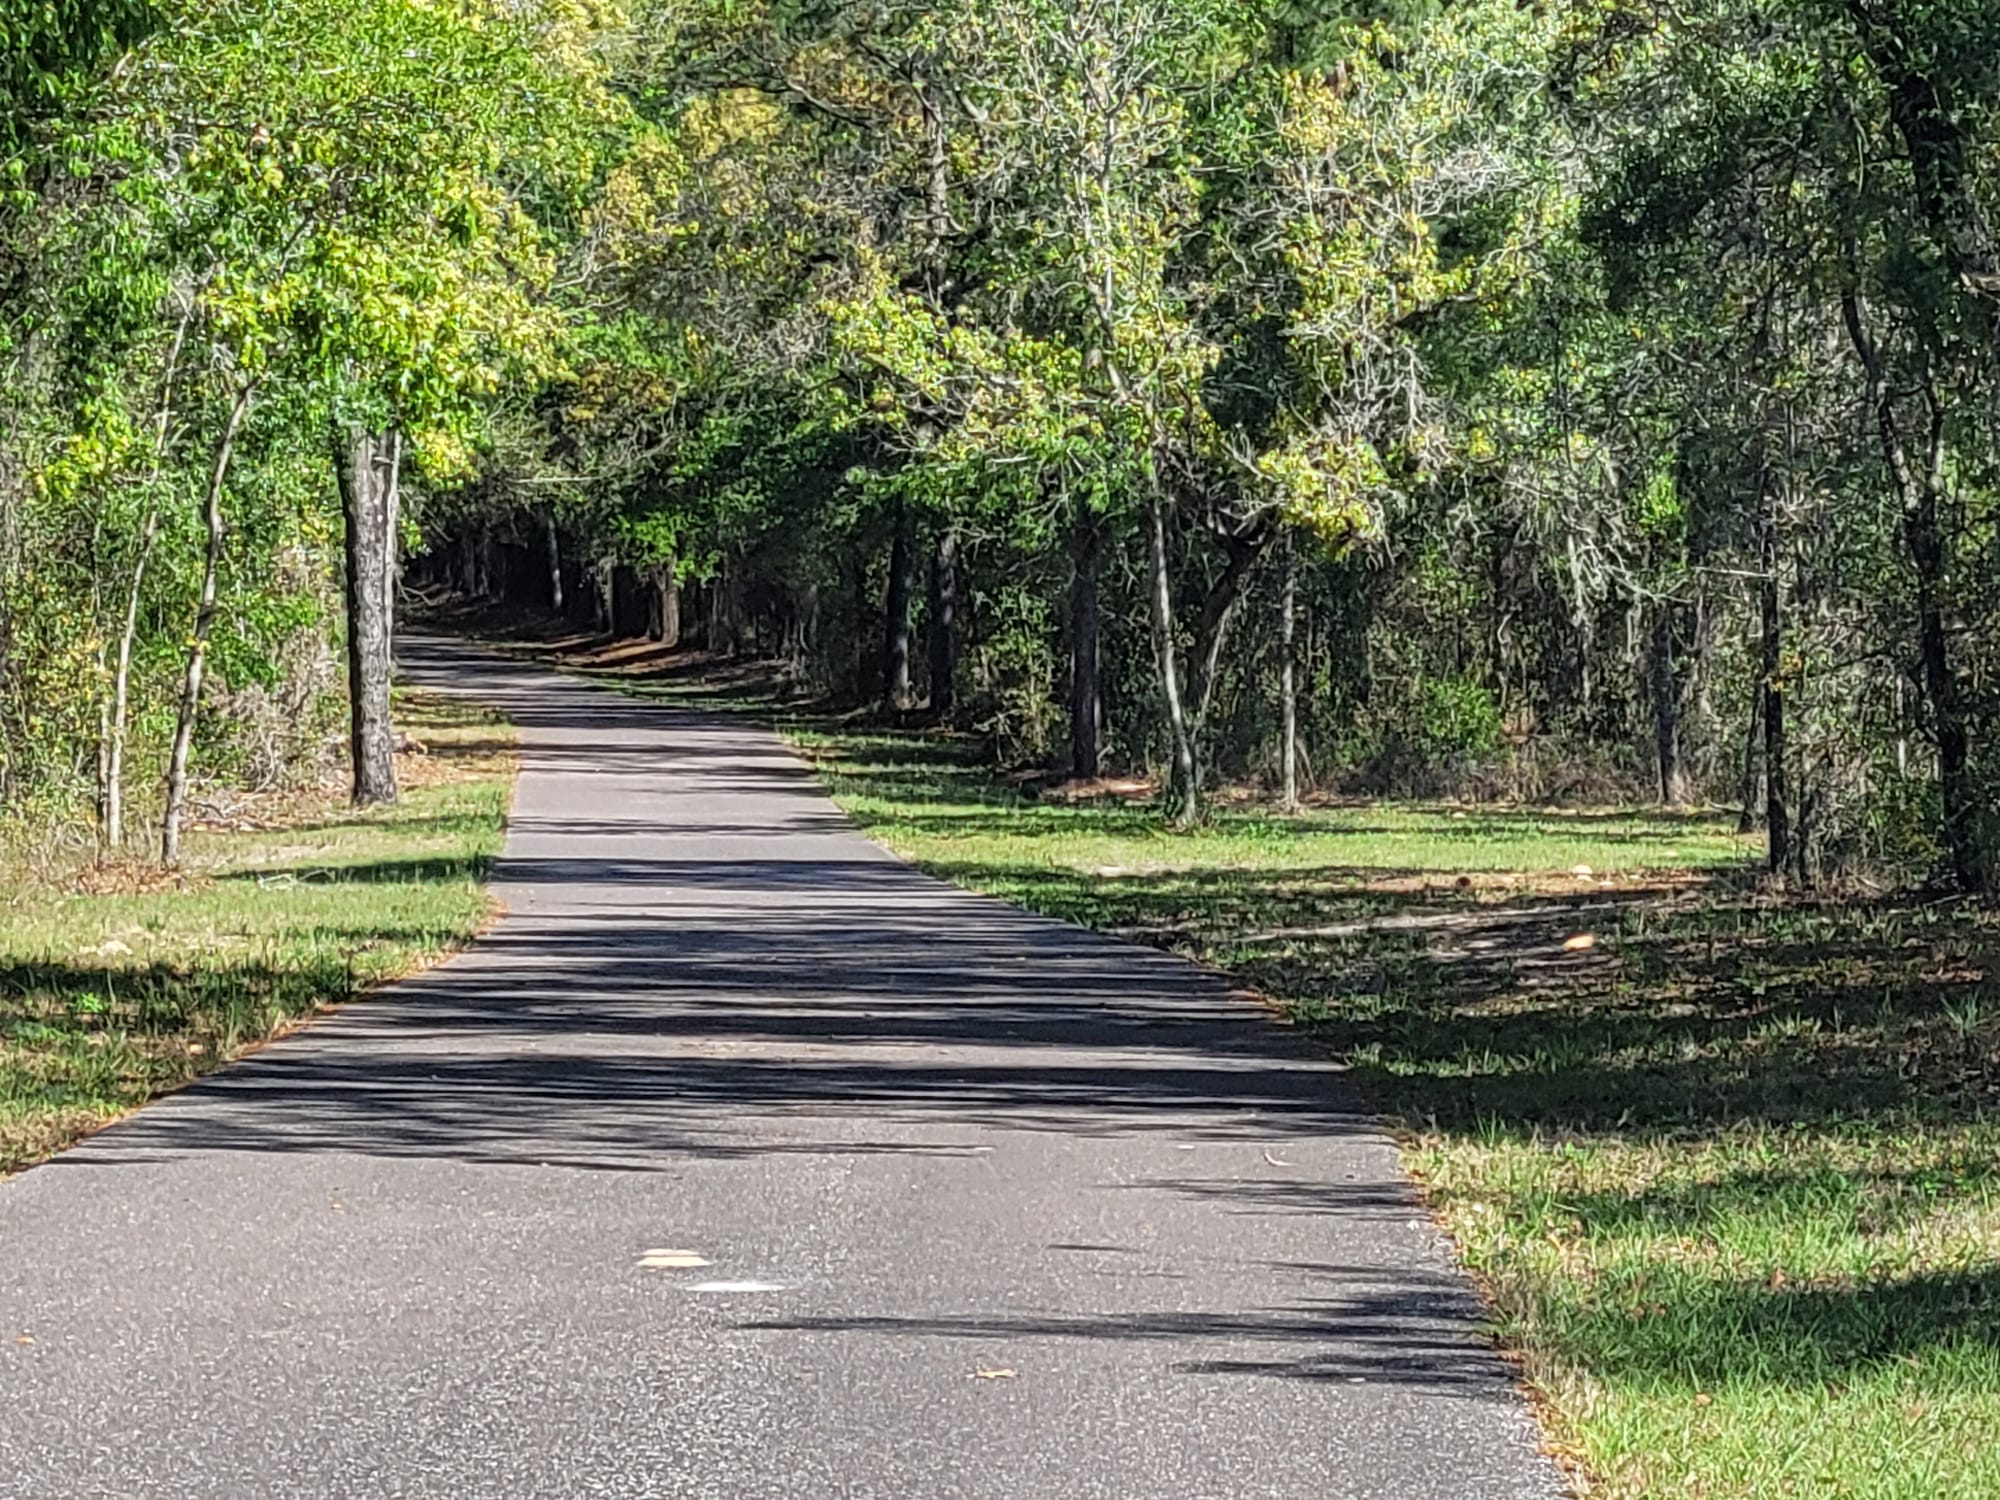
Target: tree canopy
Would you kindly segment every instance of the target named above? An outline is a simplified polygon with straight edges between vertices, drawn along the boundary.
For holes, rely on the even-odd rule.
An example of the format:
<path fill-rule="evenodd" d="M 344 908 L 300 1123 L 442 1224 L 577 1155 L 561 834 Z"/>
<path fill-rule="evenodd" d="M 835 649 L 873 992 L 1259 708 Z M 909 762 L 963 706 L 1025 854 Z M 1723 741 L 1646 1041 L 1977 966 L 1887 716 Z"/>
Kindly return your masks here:
<path fill-rule="evenodd" d="M 1993 614 L 2000 597 L 1993 387 L 2000 326 L 2000 17 L 1991 6 L 1875 0 L 1215 4 L 1205 0 L 535 0 L 23 6 L 0 22 L 10 138 L 0 508 L 0 796 L 15 816 L 94 816 L 118 843 L 125 783 L 297 774 L 321 760 L 344 707 L 385 690 L 355 652 L 345 688 L 331 664 L 403 557 L 430 582 L 707 651 L 772 658 L 812 692 L 959 726 L 1010 762 L 1156 774 L 1170 819 L 1192 821 L 1219 782 L 1551 798 L 1634 794 L 1729 803 L 1769 828 L 1773 872 L 1804 884 L 1850 869 L 1981 889 L 2000 840 Z"/>

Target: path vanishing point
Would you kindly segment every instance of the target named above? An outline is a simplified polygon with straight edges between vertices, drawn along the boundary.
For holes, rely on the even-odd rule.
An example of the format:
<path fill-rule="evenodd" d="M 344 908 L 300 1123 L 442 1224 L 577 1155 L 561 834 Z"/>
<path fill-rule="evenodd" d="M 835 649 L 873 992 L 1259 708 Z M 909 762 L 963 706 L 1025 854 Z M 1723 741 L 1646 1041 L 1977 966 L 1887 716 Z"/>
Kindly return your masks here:
<path fill-rule="evenodd" d="M 741 721 L 642 702 L 456 644 L 411 641 L 407 676 L 493 704 L 521 727 L 524 767 L 496 892 L 507 915 L 470 950 L 139 1114 L 0 1189 L 0 1497 L 394 1497 L 398 1500 L 559 1500 L 1548 1500 L 1566 1492 L 1507 1368 L 1478 1336 L 1481 1308 L 1402 1179 L 1392 1145 L 1303 1041 L 1193 967 L 964 893 L 914 871 L 858 834 L 777 738 Z"/>

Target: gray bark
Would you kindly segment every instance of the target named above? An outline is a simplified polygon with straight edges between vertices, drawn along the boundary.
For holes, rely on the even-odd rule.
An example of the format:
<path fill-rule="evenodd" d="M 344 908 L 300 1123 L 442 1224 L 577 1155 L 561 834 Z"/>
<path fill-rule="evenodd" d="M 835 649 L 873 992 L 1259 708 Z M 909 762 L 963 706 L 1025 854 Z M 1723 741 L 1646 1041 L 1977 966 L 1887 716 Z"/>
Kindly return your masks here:
<path fill-rule="evenodd" d="M 595 564 L 594 577 L 596 590 L 597 626 L 602 633 L 615 636 L 617 632 L 616 581 L 617 561 L 614 555 L 607 553 L 600 556 Z"/>
<path fill-rule="evenodd" d="M 1079 779 L 1090 780 L 1101 775 L 1103 758 L 1102 639 L 1101 577 L 1103 540 L 1100 520 L 1086 508 L 1080 508 L 1072 529 L 1073 575 L 1070 605 L 1071 629 L 1070 735 L 1072 774 Z"/>
<path fill-rule="evenodd" d="M 915 552 L 915 518 L 907 505 L 897 506 L 884 611 L 884 638 L 881 706 L 886 713 L 906 709 L 910 703 L 911 608 L 914 592 Z"/>
<path fill-rule="evenodd" d="M 217 446 L 207 488 L 204 515 L 206 538 L 203 573 L 168 766 L 161 841 L 162 863 L 169 867 L 179 864 L 190 758 L 204 680 L 209 638 L 218 609 L 219 569 L 226 539 L 223 498 L 237 440 L 255 394 L 255 385 L 245 385 L 237 391 Z"/>
<path fill-rule="evenodd" d="M 355 426 L 345 433 L 339 465 L 346 536 L 347 584 L 347 640 L 353 804 L 357 807 L 393 803 L 397 796 L 391 704 L 394 567 L 400 436 L 377 435 Z"/>
<path fill-rule="evenodd" d="M 1658 782 L 1662 803 L 1669 807 L 1682 806 L 1687 798 L 1681 761 L 1679 709 L 1681 689 L 1676 664 L 1673 607 L 1665 600 L 1655 602 L 1651 649 L 1652 690 Z"/>
<path fill-rule="evenodd" d="M 663 643 L 671 647 L 679 647 L 683 633 L 682 606 L 682 586 L 677 562 L 668 566 L 662 591 Z"/>
<path fill-rule="evenodd" d="M 553 512 L 544 514 L 546 555 L 551 587 L 551 608 L 557 614 L 563 613 L 565 609 L 565 592 L 560 534 Z"/>
<path fill-rule="evenodd" d="M 1181 691 L 1170 563 L 1167 541 L 1164 499 L 1155 498 L 1149 513 L 1149 574 L 1154 627 L 1156 668 L 1169 738 L 1170 761 L 1166 806 L 1170 819 L 1178 826 L 1191 826 L 1199 816 L 1198 768 L 1192 732 Z"/>
<path fill-rule="evenodd" d="M 1758 534 L 1761 576 L 1759 597 L 1761 689 L 1769 871 L 1784 878 L 1789 866 L 1791 850 L 1788 772 L 1787 721 L 1783 676 L 1783 621 L 1776 502 L 1769 473 L 1759 475 Z"/>
<path fill-rule="evenodd" d="M 1299 803 L 1297 686 L 1296 675 L 1297 561 L 1295 538 L 1288 527 L 1283 540 L 1283 573 L 1280 628 L 1282 737 L 1281 756 L 1282 800 L 1286 809 L 1296 809 Z"/>
<path fill-rule="evenodd" d="M 958 590 L 957 573 L 958 543 L 956 533 L 948 526 L 939 529 L 932 561 L 929 620 L 930 712 L 941 720 L 955 712 L 958 647 L 957 602 Z"/>

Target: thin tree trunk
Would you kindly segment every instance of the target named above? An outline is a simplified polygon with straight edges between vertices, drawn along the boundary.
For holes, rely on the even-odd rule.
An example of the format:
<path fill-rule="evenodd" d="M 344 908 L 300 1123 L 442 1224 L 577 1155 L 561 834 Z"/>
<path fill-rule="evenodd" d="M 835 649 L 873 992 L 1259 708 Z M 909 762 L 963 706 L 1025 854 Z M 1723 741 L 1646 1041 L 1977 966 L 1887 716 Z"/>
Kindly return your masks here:
<path fill-rule="evenodd" d="M 1787 775 L 1787 725 L 1783 664 L 1783 622 L 1775 495 L 1769 474 L 1759 475 L 1760 623 L 1764 760 L 1769 869 L 1774 876 L 1785 877 L 1791 852 Z"/>
<path fill-rule="evenodd" d="M 347 574 L 347 644 L 353 805 L 361 807 L 393 803 L 397 796 L 391 704 L 392 653 L 393 523 L 400 439 L 354 426 L 345 431 L 343 449 L 336 456 L 345 521 Z"/>
<path fill-rule="evenodd" d="M 1903 418 L 1858 293 L 1850 289 L 1843 295 L 1843 314 L 1852 343 L 1864 367 L 1883 449 L 1901 502 L 1903 538 L 1913 566 L 1921 669 L 1937 744 L 1943 838 L 1957 889 L 1972 894 L 1986 889 L 1987 873 L 1979 826 L 1977 791 L 1970 769 L 1970 736 L 1963 709 L 1961 685 L 1951 657 L 1943 605 L 1948 559 L 1939 515 L 1946 481 L 1945 407 L 1927 371 L 1920 385 L 1928 420 L 1923 468 L 1919 471 L 1905 436 Z"/>
<path fill-rule="evenodd" d="M 115 850 L 124 843 L 124 805 L 122 782 L 129 721 L 130 678 L 143 585 L 159 532 L 160 518 L 157 506 L 150 506 L 142 529 L 140 550 L 133 567 L 113 673 L 112 696 L 108 725 L 104 796 L 104 825 L 106 845 Z"/>
<path fill-rule="evenodd" d="M 1190 664 L 1186 701 L 1195 734 L 1205 724 L 1219 676 L 1222 655 L 1243 589 L 1276 532 L 1268 528 L 1254 537 L 1232 540 L 1224 569 L 1207 593 L 1195 631 L 1195 651 Z"/>
<path fill-rule="evenodd" d="M 397 609 L 402 575 L 400 477 L 403 454 L 403 439 L 400 430 L 392 430 L 389 436 L 390 449 L 386 481 L 384 536 L 385 560 L 383 569 L 385 638 L 384 659 L 393 678 Z"/>
<path fill-rule="evenodd" d="M 1754 830 L 1764 793 L 1759 748 L 1764 719 L 1764 693 L 1760 674 L 1760 680 L 1752 696 L 1743 751 L 1740 788 L 1741 808 L 1738 825 L 1738 834 L 1748 834 Z"/>
<path fill-rule="evenodd" d="M 114 668 L 105 774 L 104 828 L 106 845 L 115 850 L 125 842 L 123 778 L 129 723 L 130 678 L 144 582 L 158 538 L 161 519 L 156 497 L 150 500 L 142 527 L 139 554 L 134 562 Z M 149 481 L 149 492 L 156 496 L 164 468 L 172 432 L 172 418 L 179 367 L 196 305 L 191 297 L 186 301 L 169 354 L 155 426 L 154 462 Z"/>
<path fill-rule="evenodd" d="M 1296 676 L 1297 562 L 1295 538 L 1288 527 L 1283 538 L 1283 571 L 1280 630 L 1281 671 L 1280 678 L 1282 724 L 1281 773 L 1283 806 L 1289 810 L 1296 810 L 1299 804 L 1297 687 Z"/>
<path fill-rule="evenodd" d="M 204 518 L 206 537 L 203 574 L 167 772 L 161 843 L 162 863 L 170 868 L 179 864 L 191 749 L 198 716 L 210 633 L 217 613 L 219 569 L 226 539 L 223 497 L 237 439 L 255 393 L 254 383 L 238 388 L 223 432 L 218 441 L 206 495 Z"/>
<path fill-rule="evenodd" d="M 668 648 L 679 647 L 683 633 L 682 614 L 682 587 L 677 556 L 671 555 L 659 569 L 656 583 L 660 621 L 659 641 Z"/>
<path fill-rule="evenodd" d="M 817 582 L 809 582 L 802 587 L 793 602 L 794 624 L 789 650 L 791 664 L 795 670 L 803 671 L 810 660 L 819 637 L 820 591 Z"/>
<path fill-rule="evenodd" d="M 617 632 L 616 588 L 616 557 L 607 553 L 599 556 L 595 566 L 595 577 L 597 608 L 597 624 L 600 632 L 614 637 Z"/>
<path fill-rule="evenodd" d="M 1171 757 L 1166 802 L 1169 819 L 1180 828 L 1192 825 L 1199 817 L 1198 766 L 1192 732 L 1180 688 L 1170 560 L 1168 551 L 1164 500 L 1156 497 L 1149 510 L 1149 563 L 1151 599 L 1154 621 L 1156 667 L 1168 730 Z"/>
<path fill-rule="evenodd" d="M 914 593 L 915 553 L 915 517 L 908 504 L 897 505 L 884 610 L 884 635 L 881 707 L 886 714 L 907 709 L 910 700 L 911 608 Z"/>
<path fill-rule="evenodd" d="M 1961 702 L 1961 685 L 1950 658 L 1947 629 L 1941 602 L 1945 576 L 1944 545 L 1939 526 L 1936 487 L 1926 483 L 1917 502 L 1905 519 L 1906 544 L 1915 564 L 1919 643 L 1923 676 L 1935 723 L 1944 839 L 1956 889 L 1970 894 L 1985 890 L 1984 854 L 1979 840 L 1977 791 L 1970 769 L 1970 739 Z"/>
<path fill-rule="evenodd" d="M 1685 803 L 1685 787 L 1681 764 L 1679 711 L 1680 687 L 1676 670 L 1674 622 L 1671 605 L 1663 599 L 1654 604 L 1651 651 L 1652 691 L 1659 790 L 1662 803 L 1668 807 L 1679 807 Z"/>
<path fill-rule="evenodd" d="M 742 587 L 738 570 L 731 566 L 719 577 L 717 601 L 720 612 L 722 636 L 731 659 L 739 659 L 744 654 L 745 644 L 742 614 Z"/>
<path fill-rule="evenodd" d="M 547 563 L 551 589 L 551 609 L 558 614 L 565 613 L 565 591 L 562 554 L 559 530 L 553 511 L 548 511 L 543 516 Z"/>
<path fill-rule="evenodd" d="M 957 600 L 958 592 L 957 571 L 958 543 L 955 531 L 948 525 L 939 528 L 932 560 L 929 607 L 929 708 L 934 718 L 945 720 L 955 711 L 958 650 Z"/>
<path fill-rule="evenodd" d="M 1072 534 L 1073 575 L 1070 604 L 1071 626 L 1070 740 L 1072 774 L 1079 780 L 1093 780 L 1103 772 L 1102 631 L 1101 582 L 1103 536 L 1100 518 L 1080 504 Z"/>
<path fill-rule="evenodd" d="M 477 592 L 480 598 L 499 601 L 499 592 L 495 586 L 494 544 L 492 526 L 483 523 L 479 530 L 476 556 L 477 574 Z"/>

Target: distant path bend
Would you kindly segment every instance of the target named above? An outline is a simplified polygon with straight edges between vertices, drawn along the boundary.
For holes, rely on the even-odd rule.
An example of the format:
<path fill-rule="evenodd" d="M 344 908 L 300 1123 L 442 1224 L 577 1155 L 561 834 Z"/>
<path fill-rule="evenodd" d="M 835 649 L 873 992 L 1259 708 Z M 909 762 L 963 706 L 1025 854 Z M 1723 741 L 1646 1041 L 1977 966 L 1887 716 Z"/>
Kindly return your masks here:
<path fill-rule="evenodd" d="M 0 1497 L 767 1500 L 1545 1500 L 1564 1492 L 1506 1367 L 1476 1339 L 1479 1305 L 1405 1187 L 1392 1145 L 1344 1099 L 1337 1074 L 1196 969 L 936 883 L 858 834 L 777 739 L 744 723 L 651 705 L 450 643 L 410 641 L 408 676 L 488 701 L 522 727 L 525 765 L 497 891 L 509 915 L 470 951 L 139 1115 L 0 1190 Z"/>

